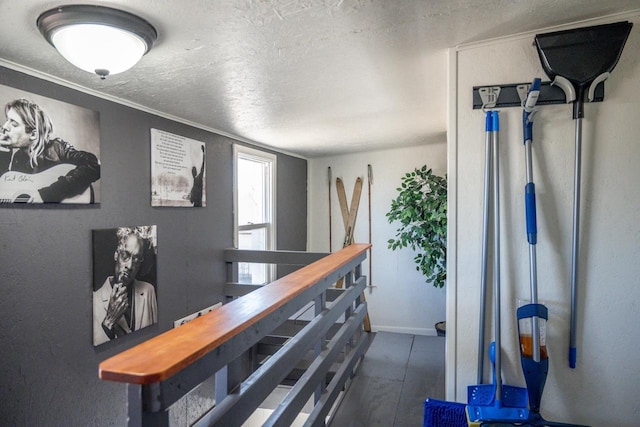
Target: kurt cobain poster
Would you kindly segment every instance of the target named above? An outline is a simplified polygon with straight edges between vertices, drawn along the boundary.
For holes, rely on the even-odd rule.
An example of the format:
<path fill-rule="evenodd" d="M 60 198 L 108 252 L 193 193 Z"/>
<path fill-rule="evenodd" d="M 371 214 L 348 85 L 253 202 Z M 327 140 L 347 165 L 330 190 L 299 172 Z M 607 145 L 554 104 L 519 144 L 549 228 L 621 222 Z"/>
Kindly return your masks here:
<path fill-rule="evenodd" d="M 0 203 L 61 203 L 88 204 L 100 202 L 100 161 L 99 116 L 97 112 L 56 100 L 6 86 L 0 85 L 0 102 L 3 116 L 0 131 Z"/>

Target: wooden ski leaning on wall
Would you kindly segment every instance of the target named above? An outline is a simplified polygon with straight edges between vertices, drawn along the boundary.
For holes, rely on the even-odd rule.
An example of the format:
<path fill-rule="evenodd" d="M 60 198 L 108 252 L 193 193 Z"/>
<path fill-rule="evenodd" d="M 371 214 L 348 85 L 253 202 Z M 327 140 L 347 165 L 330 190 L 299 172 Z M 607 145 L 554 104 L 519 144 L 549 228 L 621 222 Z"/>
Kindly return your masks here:
<path fill-rule="evenodd" d="M 362 180 L 359 176 L 356 180 L 351 200 L 351 204 L 347 206 L 347 197 L 343 182 L 339 176 L 336 180 L 336 188 L 345 231 L 345 237 L 343 247 L 347 247 L 353 243 L 353 236 L 362 189 Z M 367 314 L 363 321 L 365 332 L 371 332 L 371 327 L 369 315 Z M 337 288 L 343 288 L 343 277 L 336 284 Z M 366 301 L 364 293 L 363 292 L 362 297 L 363 302 Z"/>

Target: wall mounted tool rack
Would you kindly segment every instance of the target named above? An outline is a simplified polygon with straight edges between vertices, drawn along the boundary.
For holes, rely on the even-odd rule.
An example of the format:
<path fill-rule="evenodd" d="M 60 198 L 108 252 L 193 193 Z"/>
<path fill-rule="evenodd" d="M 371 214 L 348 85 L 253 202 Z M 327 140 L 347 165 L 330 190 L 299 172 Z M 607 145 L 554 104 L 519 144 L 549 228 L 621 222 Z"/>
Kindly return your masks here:
<path fill-rule="evenodd" d="M 482 109 L 483 105 L 487 108 L 521 107 L 522 103 L 518 92 L 527 91 L 531 83 L 523 83 L 500 85 L 473 86 L 473 109 Z M 541 91 L 536 105 L 566 104 L 566 97 L 564 91 L 557 86 L 552 86 L 550 81 L 541 82 Z M 602 102 L 604 99 L 604 82 L 601 82 L 595 89 L 593 102 Z M 483 102 L 480 92 L 489 93 L 489 97 L 494 96 L 495 105 L 488 104 Z"/>

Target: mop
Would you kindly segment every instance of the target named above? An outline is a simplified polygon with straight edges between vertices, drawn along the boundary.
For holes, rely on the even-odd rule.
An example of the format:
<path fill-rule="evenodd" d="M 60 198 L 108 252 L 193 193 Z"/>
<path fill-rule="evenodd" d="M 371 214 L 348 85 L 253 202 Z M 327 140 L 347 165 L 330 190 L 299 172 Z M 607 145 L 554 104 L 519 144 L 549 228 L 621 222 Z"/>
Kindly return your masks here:
<path fill-rule="evenodd" d="M 519 406 L 526 409 L 526 390 L 515 387 L 503 385 L 500 378 L 496 374 L 496 344 L 491 342 L 490 351 L 493 373 L 493 384 L 483 384 L 483 375 L 485 343 L 486 292 L 487 284 L 489 241 L 491 180 L 493 168 L 492 153 L 497 153 L 499 115 L 497 111 L 486 111 L 485 130 L 485 171 L 483 227 L 482 265 L 481 286 L 478 355 L 478 385 L 468 387 L 468 402 L 471 406 L 455 402 L 451 402 L 429 399 L 425 401 L 424 427 L 467 427 L 470 421 L 468 410 L 472 412 L 471 418 L 476 421 L 480 405 L 493 409 L 496 404 L 501 408 L 504 401 L 512 406 Z M 517 419 L 526 418 L 525 414 L 521 414 Z M 502 416 L 506 417 L 510 415 L 502 411 Z M 498 331 L 500 323 L 496 323 Z M 491 150 L 494 143 L 495 149 Z"/>
<path fill-rule="evenodd" d="M 488 262 L 487 258 L 488 246 L 490 177 L 493 176 L 493 195 L 494 225 L 493 230 L 494 234 L 493 249 L 494 337 L 495 342 L 490 345 L 490 356 L 493 368 L 493 384 L 481 384 L 468 386 L 468 403 L 466 411 L 468 427 L 477 426 L 490 420 L 522 421 L 528 418 L 527 403 L 527 389 L 503 384 L 501 377 L 501 337 L 500 310 L 501 306 L 500 291 L 500 224 L 498 143 L 499 121 L 499 111 L 488 111 L 486 122 L 487 140 L 485 174 L 485 203 L 483 233 L 483 263 L 482 267 L 480 323 L 480 338 L 478 348 L 480 361 L 484 350 L 484 332 L 485 292 Z M 482 383 L 482 362 L 478 364 L 478 382 Z"/>
<path fill-rule="evenodd" d="M 531 302 L 518 308 L 517 313 L 521 361 L 528 393 L 529 407 L 529 414 L 525 424 L 520 425 L 536 426 L 565 427 L 571 426 L 580 427 L 584 426 L 547 421 L 543 419 L 540 413 L 540 406 L 542 395 L 548 372 L 549 361 L 546 345 L 546 322 L 548 318 L 548 308 L 538 301 L 536 248 L 537 240 L 537 231 L 535 186 L 533 180 L 532 155 L 533 127 L 533 117 L 535 113 L 535 106 L 539 95 L 541 81 L 536 77 L 530 87 L 526 99 L 523 103 L 523 135 L 525 150 L 526 176 L 525 197 L 526 234 L 529 245 L 530 284 Z"/>

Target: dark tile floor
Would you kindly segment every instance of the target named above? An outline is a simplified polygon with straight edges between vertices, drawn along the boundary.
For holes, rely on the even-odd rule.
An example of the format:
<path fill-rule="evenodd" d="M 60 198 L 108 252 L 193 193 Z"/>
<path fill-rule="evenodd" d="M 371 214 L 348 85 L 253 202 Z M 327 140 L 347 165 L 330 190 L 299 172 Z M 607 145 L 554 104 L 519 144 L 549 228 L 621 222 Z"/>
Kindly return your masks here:
<path fill-rule="evenodd" d="M 397 427 L 422 426 L 424 402 L 426 398 L 444 399 L 444 374 L 445 368 L 444 359 L 445 339 L 441 337 L 423 336 L 382 332 L 378 332 L 366 354 L 360 367 L 331 422 L 331 427 Z"/>

